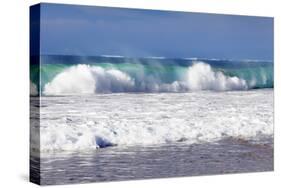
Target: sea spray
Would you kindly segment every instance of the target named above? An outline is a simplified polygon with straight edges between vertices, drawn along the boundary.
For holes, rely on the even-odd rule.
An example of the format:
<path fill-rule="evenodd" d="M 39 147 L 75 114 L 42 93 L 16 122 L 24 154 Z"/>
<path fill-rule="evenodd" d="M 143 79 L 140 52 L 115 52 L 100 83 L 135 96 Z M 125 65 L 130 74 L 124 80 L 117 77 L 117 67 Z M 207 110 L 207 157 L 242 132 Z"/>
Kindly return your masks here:
<path fill-rule="evenodd" d="M 159 59 L 151 58 L 100 57 L 58 56 L 42 56 L 42 61 L 40 69 L 40 84 L 33 88 L 41 91 L 43 95 L 91 94 L 106 93 L 125 93 L 129 92 L 134 93 L 181 92 L 186 92 L 202 90 L 226 91 L 235 90 L 245 90 L 261 88 L 273 88 L 273 63 L 266 61 L 254 61 L 244 60 L 246 61 L 195 59 L 167 59 L 163 58 Z M 38 81 L 30 79 L 34 83 L 39 83 Z"/>

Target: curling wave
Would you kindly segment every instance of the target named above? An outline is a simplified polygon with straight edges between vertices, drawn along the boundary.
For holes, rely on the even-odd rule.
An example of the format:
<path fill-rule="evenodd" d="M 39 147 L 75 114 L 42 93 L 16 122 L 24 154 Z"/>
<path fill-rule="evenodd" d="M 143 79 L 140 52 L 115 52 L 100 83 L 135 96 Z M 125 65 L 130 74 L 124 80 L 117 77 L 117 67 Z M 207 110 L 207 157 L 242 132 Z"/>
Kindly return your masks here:
<path fill-rule="evenodd" d="M 241 70 L 232 70 L 213 68 L 205 62 L 198 61 L 189 66 L 185 67 L 175 66 L 159 65 L 152 67 L 139 64 L 128 64 L 118 65 L 110 64 L 106 66 L 103 66 L 99 64 L 91 65 L 83 64 L 73 65 L 62 70 L 43 86 L 43 94 L 48 95 L 86 94 L 103 93 L 130 92 L 184 92 L 202 90 L 227 91 L 232 90 L 245 90 L 255 88 L 260 88 L 273 87 L 272 73 L 265 68 L 261 68 L 258 70 L 251 69 Z"/>

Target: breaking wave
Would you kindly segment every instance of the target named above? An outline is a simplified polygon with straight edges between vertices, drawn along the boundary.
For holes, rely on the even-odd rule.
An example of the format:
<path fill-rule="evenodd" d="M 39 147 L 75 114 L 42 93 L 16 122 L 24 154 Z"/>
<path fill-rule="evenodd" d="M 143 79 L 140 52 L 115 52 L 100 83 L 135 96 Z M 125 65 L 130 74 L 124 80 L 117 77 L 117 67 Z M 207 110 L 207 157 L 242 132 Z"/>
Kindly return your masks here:
<path fill-rule="evenodd" d="M 106 70 L 100 67 L 85 65 L 78 65 L 69 68 L 56 76 L 51 82 L 46 84 L 44 90 L 44 94 L 48 95 L 71 94 L 85 94 L 98 93 L 119 92 L 123 92 L 130 91 L 134 85 L 134 82 L 130 76 L 118 70 L 110 69 L 111 70 Z"/>
<path fill-rule="evenodd" d="M 84 64 L 72 65 L 67 67 L 61 68 L 59 72 L 51 78 L 46 79 L 42 89 L 44 95 L 56 95 L 79 94 L 111 93 L 124 92 L 184 92 L 202 90 L 227 91 L 232 90 L 244 90 L 256 88 L 264 88 L 273 87 L 273 80 L 272 72 L 266 67 L 237 70 L 231 70 L 216 68 L 212 68 L 212 66 L 202 61 L 195 61 L 192 65 L 184 67 L 182 66 L 161 65 L 157 64 L 153 66 L 132 63 L 132 64 L 125 63 L 120 65 L 108 64 L 104 65 L 100 64 L 88 65 L 90 64 Z"/>
<path fill-rule="evenodd" d="M 193 64 L 194 65 L 189 68 L 188 69 L 186 75 L 186 79 L 184 83 L 189 90 L 213 90 L 217 91 L 234 90 L 243 90 L 248 89 L 248 86 L 245 80 L 239 78 L 235 76 L 227 76 L 223 74 L 223 73 L 219 71 L 215 72 L 216 71 L 212 70 L 211 66 L 202 62 L 201 62 Z"/>

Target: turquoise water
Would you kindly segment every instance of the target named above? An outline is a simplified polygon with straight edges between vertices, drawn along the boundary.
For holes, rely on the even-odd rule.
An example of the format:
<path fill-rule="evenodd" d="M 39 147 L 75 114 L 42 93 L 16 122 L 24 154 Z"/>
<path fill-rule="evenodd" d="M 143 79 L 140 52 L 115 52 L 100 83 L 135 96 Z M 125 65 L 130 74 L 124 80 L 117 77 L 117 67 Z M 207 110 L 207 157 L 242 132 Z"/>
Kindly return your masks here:
<path fill-rule="evenodd" d="M 49 84 L 49 89 L 44 93 L 48 94 L 79 93 L 89 92 L 98 93 L 131 92 L 186 92 L 190 90 L 225 90 L 239 90 L 263 88 L 273 88 L 274 84 L 273 77 L 273 62 L 267 61 L 255 61 L 245 60 L 241 61 L 227 60 L 191 59 L 176 59 L 142 58 L 108 57 L 92 57 L 70 56 L 41 56 L 41 63 L 40 67 L 31 64 L 31 80 L 43 94 L 46 89 L 46 85 Z M 86 85 L 82 89 L 76 85 Z M 38 75 L 40 71 L 40 84 Z M 87 86 L 91 88 L 91 90 L 87 90 Z M 87 73 L 91 75 L 86 77 Z M 73 91 L 68 88 L 74 88 Z"/>

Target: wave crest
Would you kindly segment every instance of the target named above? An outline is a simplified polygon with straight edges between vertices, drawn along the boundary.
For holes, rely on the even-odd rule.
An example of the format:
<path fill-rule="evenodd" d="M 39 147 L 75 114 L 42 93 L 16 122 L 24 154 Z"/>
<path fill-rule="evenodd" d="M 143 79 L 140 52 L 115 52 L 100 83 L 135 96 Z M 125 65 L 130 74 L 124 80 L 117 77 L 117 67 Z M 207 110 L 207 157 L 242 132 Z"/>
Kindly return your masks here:
<path fill-rule="evenodd" d="M 98 93 L 119 92 L 124 92 L 131 89 L 130 88 L 134 85 L 134 81 L 125 73 L 118 70 L 106 70 L 100 67 L 85 65 L 77 65 L 70 68 L 59 74 L 50 82 L 45 85 L 44 92 L 45 95 L 50 95 L 73 94 L 87 94 Z"/>
<path fill-rule="evenodd" d="M 45 95 L 56 95 L 79 94 L 109 93 L 124 92 L 182 92 L 202 90 L 227 91 L 228 90 L 243 90 L 248 89 L 248 84 L 244 79 L 233 76 L 227 76 L 222 72 L 213 70 L 211 66 L 203 62 L 195 62 L 191 67 L 186 67 L 183 74 L 174 73 L 174 80 L 170 81 L 166 81 L 156 73 L 146 73 L 143 67 L 139 66 L 135 69 L 128 71 L 119 69 L 115 67 L 105 68 L 94 65 L 92 66 L 83 64 L 75 65 L 65 70 L 54 77 L 54 79 L 49 82 L 44 86 L 43 93 Z"/>
<path fill-rule="evenodd" d="M 235 76 L 232 77 L 224 75 L 222 72 L 216 72 L 212 69 L 210 65 L 202 62 L 197 62 L 199 63 L 195 63 L 187 70 L 186 79 L 186 85 L 189 90 L 214 90 L 218 91 L 233 90 L 243 90 L 248 88 L 246 81 Z"/>

